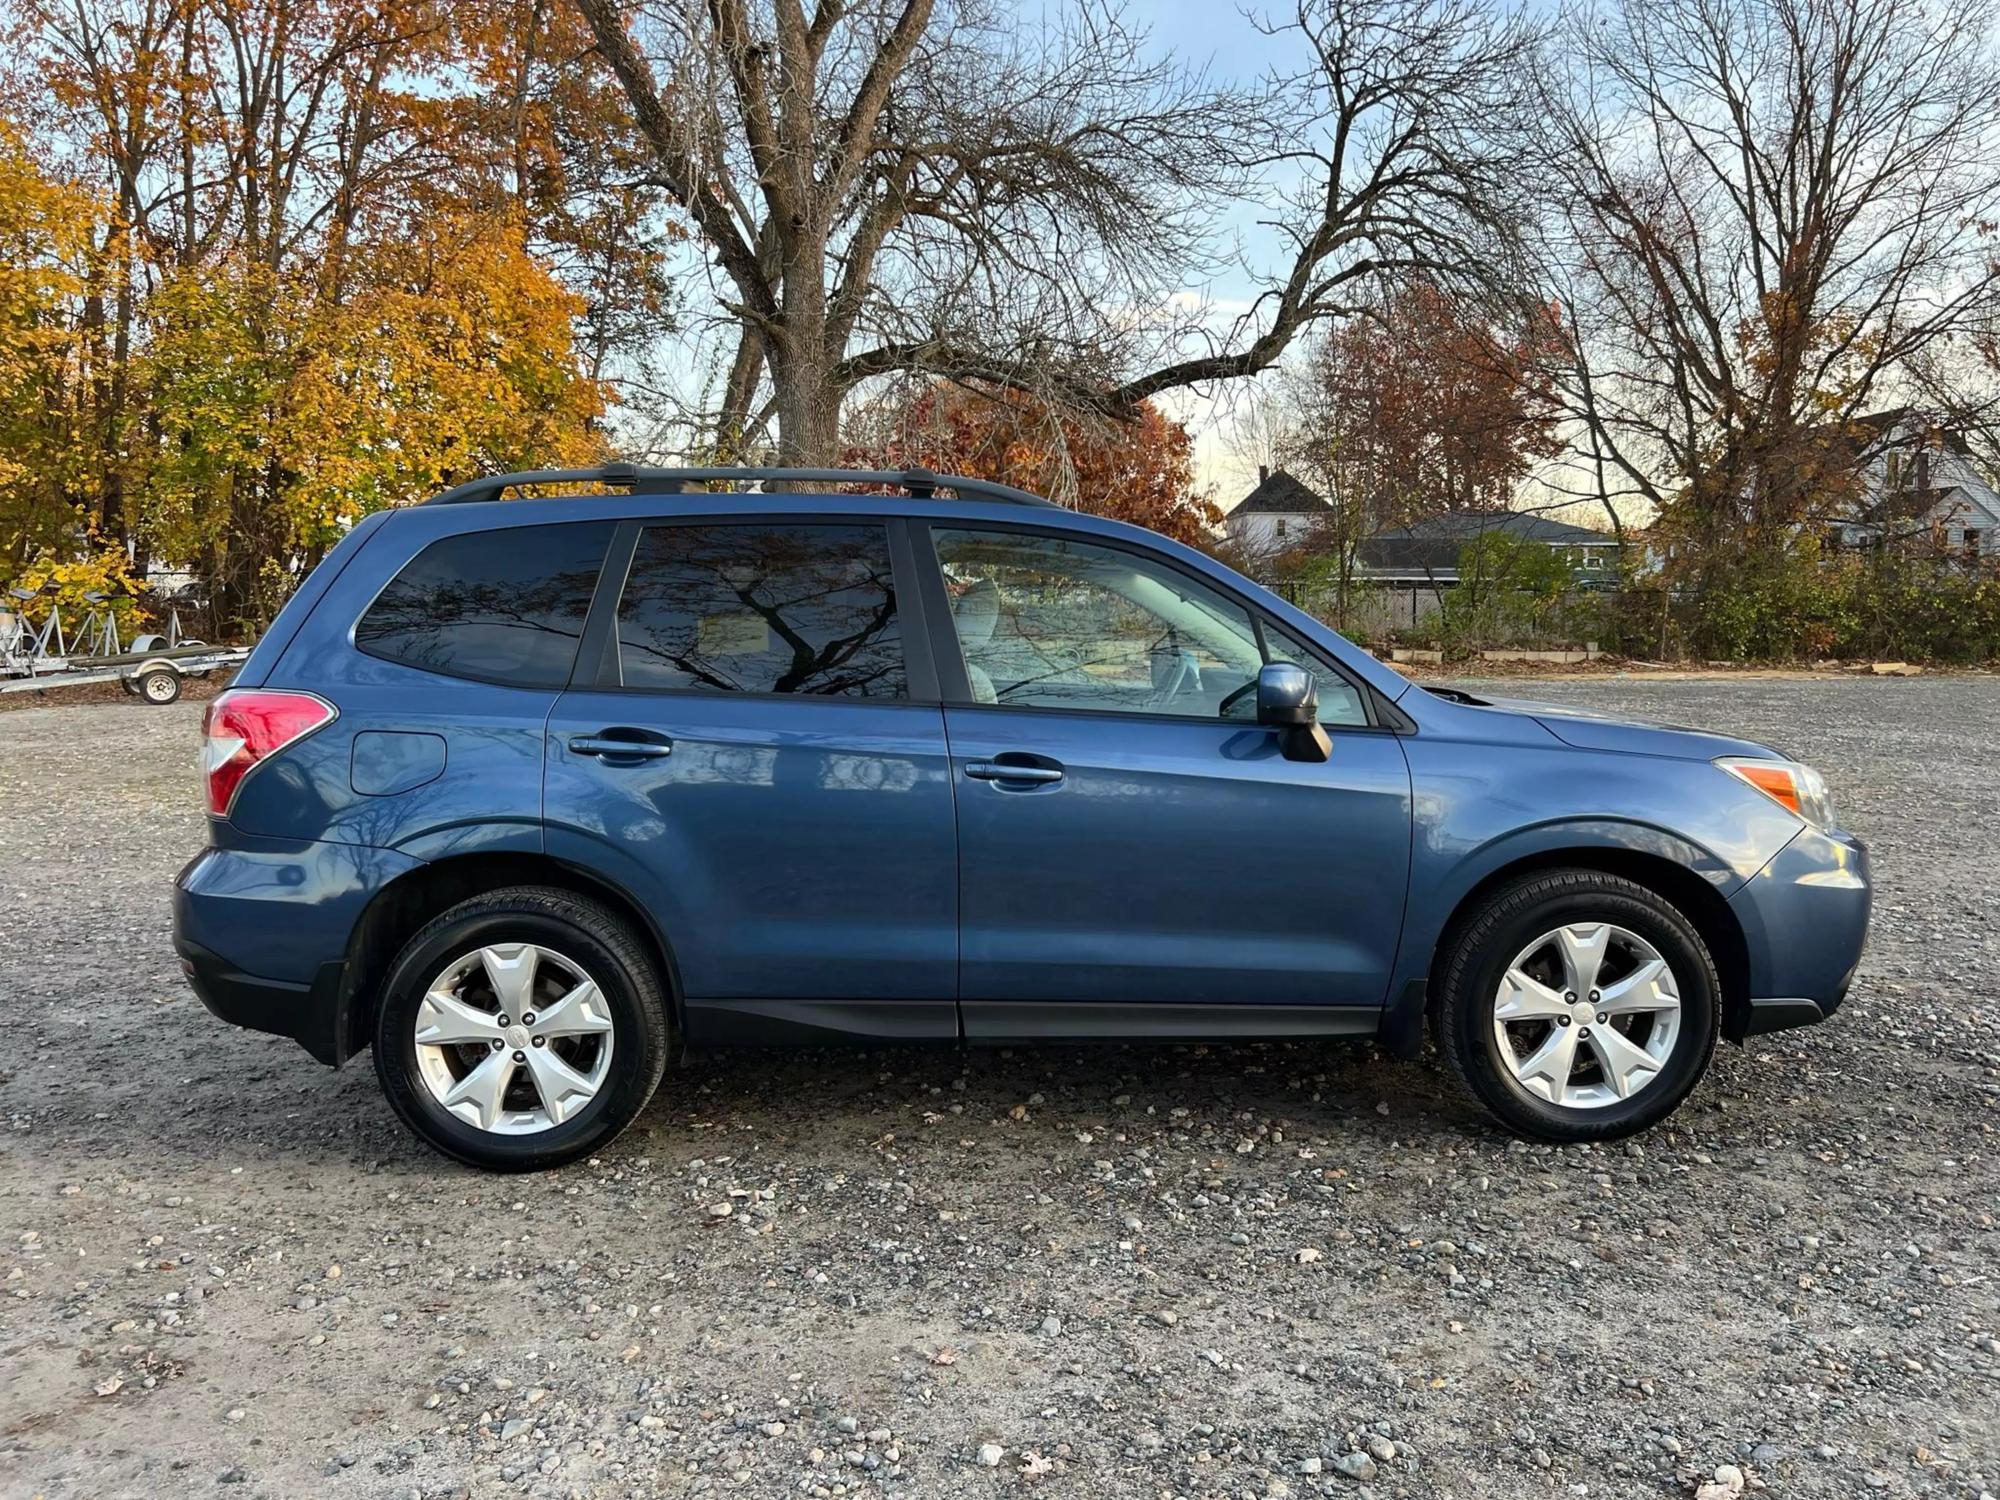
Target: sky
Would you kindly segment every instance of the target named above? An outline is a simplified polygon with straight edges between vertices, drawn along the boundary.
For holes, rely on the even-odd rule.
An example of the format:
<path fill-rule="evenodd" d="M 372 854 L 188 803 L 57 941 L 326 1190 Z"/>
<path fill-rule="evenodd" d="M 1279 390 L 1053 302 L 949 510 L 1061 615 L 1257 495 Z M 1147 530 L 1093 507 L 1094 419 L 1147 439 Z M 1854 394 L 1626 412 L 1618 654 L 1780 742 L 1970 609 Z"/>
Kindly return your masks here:
<path fill-rule="evenodd" d="M 1187 67 L 1207 70 L 1218 82 L 1253 81 L 1275 70 L 1288 72 L 1302 63 L 1298 39 L 1263 34 L 1232 0 L 1128 0 L 1127 17 L 1147 31 L 1154 51 Z M 1238 389 L 1177 393 L 1161 401 L 1194 434 L 1197 476 L 1226 510 L 1256 483 L 1257 454 L 1245 450 L 1235 431 L 1237 413 L 1257 399 L 1256 381 L 1234 383 Z M 1260 288 L 1250 275 L 1226 273 L 1205 286 L 1184 288 L 1225 315 L 1249 305 Z M 1234 209 L 1224 220 L 1242 238 L 1252 264 L 1277 270 L 1281 252 L 1250 210 Z"/>

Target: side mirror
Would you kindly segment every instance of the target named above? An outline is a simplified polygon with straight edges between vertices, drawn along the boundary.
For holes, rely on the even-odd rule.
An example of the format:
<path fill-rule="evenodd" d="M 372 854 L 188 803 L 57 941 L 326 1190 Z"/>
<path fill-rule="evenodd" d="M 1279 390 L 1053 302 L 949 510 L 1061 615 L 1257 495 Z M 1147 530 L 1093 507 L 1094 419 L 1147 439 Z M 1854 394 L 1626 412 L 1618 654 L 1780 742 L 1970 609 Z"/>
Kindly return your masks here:
<path fill-rule="evenodd" d="M 1317 687 L 1310 673 L 1295 663 L 1275 660 L 1262 666 L 1257 677 L 1257 723 L 1277 729 L 1281 753 L 1287 759 L 1305 762 L 1324 762 L 1330 758 L 1331 743 L 1317 719 Z"/>

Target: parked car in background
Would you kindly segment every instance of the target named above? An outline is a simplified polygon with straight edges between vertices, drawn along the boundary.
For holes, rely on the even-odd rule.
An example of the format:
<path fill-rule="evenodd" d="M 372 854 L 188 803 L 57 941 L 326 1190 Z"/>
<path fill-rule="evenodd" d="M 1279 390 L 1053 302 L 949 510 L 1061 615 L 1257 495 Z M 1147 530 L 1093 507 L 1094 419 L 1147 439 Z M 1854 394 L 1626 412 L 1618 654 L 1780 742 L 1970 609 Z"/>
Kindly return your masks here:
<path fill-rule="evenodd" d="M 1551 1140 L 1604 1140 L 1657 1123 L 1695 1088 L 1717 1041 L 1820 1020 L 1840 1005 L 1861 954 L 1870 900 L 1866 858 L 1809 767 L 1747 741 L 1418 687 L 1244 578 L 1185 546 L 988 483 L 931 474 L 610 469 L 487 479 L 358 525 L 300 588 L 206 720 L 208 843 L 175 885 L 175 943 L 198 994 L 224 1020 L 290 1037 L 333 1066 L 369 1047 L 389 1103 L 426 1142 L 461 1160 L 506 1171 L 552 1166 L 600 1148 L 640 1113 L 677 1044 L 1354 1036 L 1414 1056 L 1428 1024 L 1450 1077 L 1510 1129 Z M 507 500 L 507 491 L 587 486 L 620 493 Z M 715 489 L 774 480 L 786 494 Z M 900 494 L 833 492 L 856 480 Z"/>

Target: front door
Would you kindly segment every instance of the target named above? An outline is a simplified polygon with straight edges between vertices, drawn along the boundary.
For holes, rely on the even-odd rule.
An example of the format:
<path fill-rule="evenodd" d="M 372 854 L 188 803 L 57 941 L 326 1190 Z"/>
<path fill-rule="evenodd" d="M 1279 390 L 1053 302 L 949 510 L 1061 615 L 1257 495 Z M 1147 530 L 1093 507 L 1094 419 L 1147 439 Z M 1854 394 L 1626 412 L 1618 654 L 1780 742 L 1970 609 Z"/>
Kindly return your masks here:
<path fill-rule="evenodd" d="M 692 1037 L 774 1041 L 819 1031 L 950 1037 L 956 1035 L 956 851 L 946 745 L 922 641 L 906 641 L 888 530 L 880 520 L 704 519 L 630 526 L 614 544 L 605 590 L 622 587 L 613 612 L 601 591 L 574 685 L 556 703 L 548 724 L 544 808 L 549 853 L 586 869 L 613 873 L 654 914 L 672 955 Z"/>
<path fill-rule="evenodd" d="M 1253 1007 L 1351 1007 L 1352 1030 L 1366 1030 L 1385 998 L 1406 896 L 1411 820 L 1409 770 L 1396 734 L 1372 725 L 1365 693 L 1233 598 L 1155 555 L 1062 532 L 938 525 L 931 531 L 941 569 L 927 584 L 952 622 L 952 652 L 939 643 L 960 839 L 961 1008 L 967 1034 L 1121 1030 L 1113 1006 L 1202 1007 L 1194 1030 L 1272 1029 Z M 1284 760 L 1275 733 L 1254 723 L 1255 676 L 1264 659 L 1293 658 L 1314 672 L 1333 754 L 1324 764 Z M 1132 1014 L 1133 1030 L 1172 1031 L 1173 1011 Z"/>

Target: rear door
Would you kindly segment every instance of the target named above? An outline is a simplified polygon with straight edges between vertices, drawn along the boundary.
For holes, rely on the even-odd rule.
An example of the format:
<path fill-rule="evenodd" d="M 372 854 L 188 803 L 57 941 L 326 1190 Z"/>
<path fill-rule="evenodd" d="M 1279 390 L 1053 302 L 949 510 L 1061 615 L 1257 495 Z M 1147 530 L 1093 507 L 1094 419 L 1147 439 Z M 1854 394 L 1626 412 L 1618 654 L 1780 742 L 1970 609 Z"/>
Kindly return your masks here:
<path fill-rule="evenodd" d="M 623 525 L 613 544 L 574 679 L 548 719 L 544 811 L 549 853 L 614 877 L 655 913 L 673 956 L 692 1034 L 726 1040 L 764 1040 L 817 1031 L 955 1037 L 956 849 L 948 758 L 927 640 L 910 620 L 904 523 L 863 516 L 657 517 Z"/>
<path fill-rule="evenodd" d="M 1373 723 L 1369 695 L 1232 597 L 1152 552 L 1073 532 L 936 523 L 931 616 L 949 623 L 935 638 L 958 794 L 961 922 L 961 1007 L 966 1034 L 1372 1030 L 1385 997 L 1407 893 L 1411 821 L 1409 768 L 1396 734 Z M 1283 759 L 1275 732 L 1254 723 L 1255 674 L 1265 659 L 1293 658 L 1314 671 L 1333 754 L 1324 764 Z"/>

